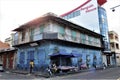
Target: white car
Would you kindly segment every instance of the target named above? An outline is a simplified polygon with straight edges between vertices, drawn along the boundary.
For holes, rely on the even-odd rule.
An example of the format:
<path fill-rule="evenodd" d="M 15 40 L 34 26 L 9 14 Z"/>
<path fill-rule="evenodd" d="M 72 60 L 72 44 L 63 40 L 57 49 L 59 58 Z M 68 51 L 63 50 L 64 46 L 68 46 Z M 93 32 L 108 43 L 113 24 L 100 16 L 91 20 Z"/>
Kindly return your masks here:
<path fill-rule="evenodd" d="M 3 72 L 4 71 L 3 66 L 3 64 L 0 64 L 0 71 Z"/>

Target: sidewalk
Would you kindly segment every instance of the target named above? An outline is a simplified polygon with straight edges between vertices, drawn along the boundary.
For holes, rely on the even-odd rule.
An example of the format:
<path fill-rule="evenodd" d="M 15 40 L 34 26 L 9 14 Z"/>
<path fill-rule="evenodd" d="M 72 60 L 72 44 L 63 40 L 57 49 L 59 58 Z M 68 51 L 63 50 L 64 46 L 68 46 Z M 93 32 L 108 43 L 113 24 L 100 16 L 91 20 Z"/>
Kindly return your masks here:
<path fill-rule="evenodd" d="M 103 70 L 103 68 L 97 68 L 99 69 L 91 68 L 90 69 L 86 69 L 77 71 L 75 72 L 76 71 L 72 71 L 64 73 L 65 72 L 61 73 L 58 73 L 54 75 L 50 76 L 52 77 L 59 76 L 65 76 L 66 75 L 79 73 L 92 71 Z M 36 76 L 48 78 L 50 77 L 47 73 L 41 72 L 34 72 L 30 75 Z M 30 71 L 18 70 L 8 70 L 8 72 L 20 74 L 27 75 L 31 74 L 28 72 Z M 108 67 L 105 69 L 113 68 L 115 67 Z"/>

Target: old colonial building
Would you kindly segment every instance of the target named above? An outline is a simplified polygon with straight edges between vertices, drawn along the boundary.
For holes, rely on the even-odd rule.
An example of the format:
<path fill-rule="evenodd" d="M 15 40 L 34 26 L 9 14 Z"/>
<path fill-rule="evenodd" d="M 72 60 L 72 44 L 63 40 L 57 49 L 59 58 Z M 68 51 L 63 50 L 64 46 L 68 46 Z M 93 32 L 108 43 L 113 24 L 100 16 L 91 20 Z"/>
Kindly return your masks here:
<path fill-rule="evenodd" d="M 46 67 L 52 63 L 56 63 L 57 66 L 80 66 L 80 64 L 85 64 L 88 68 L 92 68 L 94 62 L 96 65 L 97 66 L 101 66 L 102 64 L 102 52 L 103 46 L 101 42 L 102 38 L 102 36 L 101 35 L 97 33 L 82 27 L 57 16 L 52 13 L 48 13 L 38 18 L 24 24 L 13 30 L 16 32 L 13 36 L 13 46 L 18 49 L 17 53 L 16 64 L 17 69 L 25 70 L 29 70 L 29 63 L 32 59 L 34 62 L 34 71 L 41 71 L 45 69 Z"/>

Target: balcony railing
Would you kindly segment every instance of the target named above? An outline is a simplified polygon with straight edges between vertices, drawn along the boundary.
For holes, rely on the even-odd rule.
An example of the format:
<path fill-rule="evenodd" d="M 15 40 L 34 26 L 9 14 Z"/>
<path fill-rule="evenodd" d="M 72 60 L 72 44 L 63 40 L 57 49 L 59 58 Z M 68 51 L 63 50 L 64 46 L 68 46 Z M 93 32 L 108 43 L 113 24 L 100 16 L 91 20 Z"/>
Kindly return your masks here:
<path fill-rule="evenodd" d="M 100 42 L 91 41 L 84 39 L 82 39 L 79 37 L 72 36 L 67 34 L 57 33 L 39 33 L 41 34 L 37 34 L 32 36 L 26 36 L 23 42 L 21 39 L 17 39 L 13 41 L 13 45 L 16 46 L 14 45 L 24 44 L 24 43 L 36 41 L 44 39 L 59 39 L 68 41 L 78 43 L 89 45 L 100 47 L 101 46 Z M 26 40 L 27 39 L 29 40 Z"/>
<path fill-rule="evenodd" d="M 95 46 L 100 47 L 101 46 L 100 42 L 92 41 L 84 39 L 82 39 L 79 37 L 77 37 L 65 34 L 58 33 L 58 38 L 63 40 L 70 41 L 77 43 L 82 43 L 83 44 Z"/>

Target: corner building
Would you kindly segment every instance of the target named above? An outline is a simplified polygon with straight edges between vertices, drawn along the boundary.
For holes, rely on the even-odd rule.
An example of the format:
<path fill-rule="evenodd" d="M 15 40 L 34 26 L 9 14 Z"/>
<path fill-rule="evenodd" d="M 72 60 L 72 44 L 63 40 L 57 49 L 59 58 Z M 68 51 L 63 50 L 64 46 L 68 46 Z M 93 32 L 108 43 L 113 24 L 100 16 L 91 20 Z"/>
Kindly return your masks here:
<path fill-rule="evenodd" d="M 16 68 L 22 70 L 29 70 L 29 64 L 30 60 L 33 60 L 35 65 L 34 66 L 34 71 L 42 71 L 46 69 L 50 64 L 54 62 L 57 66 L 80 66 L 80 64 L 84 64 L 88 66 L 86 67 L 93 68 L 93 62 L 96 62 L 96 66 L 101 66 L 102 64 L 102 47 L 103 47 L 101 43 L 102 36 L 99 34 L 75 24 L 57 16 L 51 13 L 49 13 L 45 15 L 31 21 L 13 30 L 17 32 L 13 35 L 13 46 L 17 48 L 18 49 L 17 53 L 16 64 L 17 62 Z M 58 56 L 63 55 L 60 57 Z M 72 57 L 71 55 L 72 53 Z M 73 56 L 74 54 L 74 58 Z"/>

